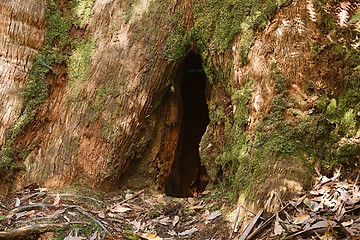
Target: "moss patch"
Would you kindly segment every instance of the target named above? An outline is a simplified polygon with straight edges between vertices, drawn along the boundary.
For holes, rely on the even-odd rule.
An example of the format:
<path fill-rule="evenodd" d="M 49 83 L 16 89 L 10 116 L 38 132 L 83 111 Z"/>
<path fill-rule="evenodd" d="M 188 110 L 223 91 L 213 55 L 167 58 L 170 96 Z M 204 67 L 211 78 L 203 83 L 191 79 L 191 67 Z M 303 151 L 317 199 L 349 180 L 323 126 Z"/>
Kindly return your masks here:
<path fill-rule="evenodd" d="M 65 63 L 71 66 L 71 70 L 72 76 L 83 78 L 87 72 L 83 69 L 89 64 L 89 53 L 93 48 L 93 43 L 89 37 L 82 45 L 80 40 L 75 41 L 74 46 L 74 52 L 79 61 L 75 61 L 75 57 L 68 58 L 69 50 L 72 40 L 69 34 L 71 26 L 84 26 L 86 20 L 87 22 L 91 13 L 93 1 L 73 1 L 71 7 L 60 9 L 54 0 L 46 1 L 45 12 L 47 23 L 44 39 L 44 45 L 39 51 L 33 64 L 29 71 L 29 75 L 21 94 L 23 101 L 20 115 L 12 127 L 7 130 L 5 143 L 1 151 L 0 166 L 0 175 L 5 176 L 2 180 L 9 180 L 10 178 L 19 167 L 14 161 L 19 152 L 13 146 L 15 141 L 27 126 L 34 121 L 40 107 L 44 103 L 48 96 L 49 87 L 46 80 L 47 74 L 51 73 L 55 74 L 52 69 L 52 65 Z"/>
<path fill-rule="evenodd" d="M 92 39 L 89 36 L 85 41 L 77 39 L 72 44 L 73 51 L 71 55 L 68 59 L 69 80 L 73 90 L 73 96 L 77 96 L 80 90 L 83 83 L 88 77 L 88 68 L 91 62 L 91 57 L 94 50 L 96 46 Z"/>

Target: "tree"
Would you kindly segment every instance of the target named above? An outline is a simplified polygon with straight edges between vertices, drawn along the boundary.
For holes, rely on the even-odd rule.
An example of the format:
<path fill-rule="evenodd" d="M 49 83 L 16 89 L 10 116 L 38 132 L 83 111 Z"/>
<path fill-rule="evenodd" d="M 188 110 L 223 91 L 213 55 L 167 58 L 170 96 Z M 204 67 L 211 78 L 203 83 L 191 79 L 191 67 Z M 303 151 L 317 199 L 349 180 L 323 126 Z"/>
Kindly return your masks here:
<path fill-rule="evenodd" d="M 38 182 L 47 187 L 58 187 L 73 183 L 78 183 L 106 190 L 129 187 L 134 188 L 154 186 L 173 195 L 186 196 L 203 189 L 208 181 L 225 186 L 231 199 L 241 193 L 249 200 L 254 200 L 271 210 L 277 207 L 278 199 L 288 197 L 310 183 L 313 169 L 325 172 L 340 164 L 347 166 L 358 164 L 359 136 L 359 71 L 354 69 L 359 63 L 358 49 L 350 47 L 351 40 L 359 32 L 356 23 L 349 23 L 341 27 L 337 22 L 341 1 L 326 3 L 319 1 L 193 1 L 101 1 L 83 0 L 65 1 L 47 0 L 33 4 L 28 1 L 8 1 L 1 3 L 2 15 L 6 21 L 1 29 L 4 39 L 0 49 L 5 57 L 1 63 L 7 70 L 2 73 L 1 80 L 5 87 L 1 87 L 2 111 L 3 118 L 0 129 L 2 189 L 17 189 L 31 182 Z M 351 3 L 345 10 L 351 13 L 359 9 L 358 3 Z M 20 70 L 12 59 L 22 64 L 24 70 Z M 200 154 L 195 148 L 200 143 Z"/>

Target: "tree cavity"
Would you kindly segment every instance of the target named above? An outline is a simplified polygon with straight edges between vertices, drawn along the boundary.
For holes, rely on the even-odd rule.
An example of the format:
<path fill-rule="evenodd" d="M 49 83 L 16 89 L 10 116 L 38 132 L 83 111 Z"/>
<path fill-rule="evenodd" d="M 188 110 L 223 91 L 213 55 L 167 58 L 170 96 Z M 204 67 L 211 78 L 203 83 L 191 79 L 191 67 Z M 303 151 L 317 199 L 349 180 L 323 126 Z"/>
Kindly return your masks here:
<path fill-rule="evenodd" d="M 209 115 L 205 92 L 208 82 L 205 74 L 202 68 L 201 59 L 199 55 L 192 51 L 185 58 L 179 68 L 176 77 L 176 87 L 179 92 L 178 110 L 180 127 L 178 140 L 175 155 L 170 174 L 165 185 L 165 193 L 170 196 L 179 197 L 186 197 L 193 196 L 195 193 L 204 191 L 208 182 L 208 178 L 206 170 L 202 164 L 199 154 L 199 144 L 209 122 Z"/>

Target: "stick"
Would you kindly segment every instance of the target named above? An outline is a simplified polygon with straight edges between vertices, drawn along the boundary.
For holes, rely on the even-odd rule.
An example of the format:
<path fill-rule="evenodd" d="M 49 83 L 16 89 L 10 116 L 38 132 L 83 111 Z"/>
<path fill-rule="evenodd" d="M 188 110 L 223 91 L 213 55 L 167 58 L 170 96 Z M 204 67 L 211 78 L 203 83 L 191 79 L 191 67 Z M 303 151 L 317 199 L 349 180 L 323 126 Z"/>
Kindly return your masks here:
<path fill-rule="evenodd" d="M 342 230 L 346 237 L 346 239 L 352 239 L 352 236 L 351 235 L 347 230 L 342 224 L 341 222 L 335 219 L 334 219 L 337 224 L 339 225 L 341 230 Z"/>
<path fill-rule="evenodd" d="M 94 218 L 91 214 L 87 212 L 80 207 L 78 206 L 76 206 L 72 207 L 78 211 L 91 219 L 96 223 L 108 234 L 110 234 L 109 230 L 98 220 Z"/>
<path fill-rule="evenodd" d="M 241 205 L 239 206 L 242 208 L 253 215 L 253 216 L 257 216 L 256 215 L 254 212 L 247 208 Z"/>
<path fill-rule="evenodd" d="M 36 224 L 18 228 L 10 231 L 0 231 L 0 239 L 19 239 L 33 234 L 45 232 L 49 231 L 51 228 L 55 228 L 59 227 L 61 228 L 65 227 L 70 224 L 68 223 L 60 224 L 56 224 L 50 223 L 52 224 Z"/>
<path fill-rule="evenodd" d="M 238 224 L 237 224 L 240 212 L 240 208 L 241 206 L 239 203 L 237 210 L 237 212 L 235 218 L 233 229 L 230 235 L 229 239 L 231 240 L 233 238 L 233 234 L 235 231 Z"/>
<path fill-rule="evenodd" d="M 278 214 L 285 210 L 290 204 L 291 203 L 287 203 L 286 205 L 275 214 L 274 214 L 254 231 L 247 239 L 249 240 L 252 239 L 267 227 L 276 216 Z"/>
<path fill-rule="evenodd" d="M 284 239 L 294 239 L 294 237 L 295 237 L 302 234 L 310 232 L 314 232 L 316 233 L 321 231 L 325 231 L 328 230 L 328 227 L 321 227 L 317 228 L 313 228 L 305 230 L 299 231 L 295 233 L 284 237 Z"/>
<path fill-rule="evenodd" d="M 7 210 L 7 207 L 0 202 L 0 207 L 6 210 Z"/>
<path fill-rule="evenodd" d="M 78 206 L 74 205 L 67 205 L 61 204 L 63 205 L 44 204 L 31 204 L 33 205 L 28 205 L 16 208 L 11 210 L 10 213 L 12 214 L 25 211 L 38 209 L 47 208 L 51 208 L 66 207 L 75 209 L 81 213 L 85 215 L 91 219 L 96 223 L 108 234 L 110 234 L 110 233 L 104 225 L 99 221 L 93 217 L 87 212 Z"/>
<path fill-rule="evenodd" d="M 105 203 L 94 198 L 80 195 L 68 194 L 69 193 L 64 193 L 62 194 L 58 194 L 59 197 L 73 197 L 87 199 L 91 200 L 95 202 L 100 205 L 105 205 Z M 52 194 L 48 195 L 48 197 L 55 197 L 58 195 L 56 194 Z M 46 198 L 42 201 L 44 201 L 48 198 Z"/>
<path fill-rule="evenodd" d="M 30 194 L 21 198 L 20 201 L 24 201 L 32 198 L 33 197 L 38 196 L 42 196 L 46 195 L 46 192 L 35 192 L 37 193 Z"/>
<path fill-rule="evenodd" d="M 252 220 L 248 225 L 241 236 L 240 236 L 239 240 L 243 240 L 247 239 L 247 238 L 251 231 L 252 230 L 259 219 L 264 210 L 262 209 L 261 209 Z"/>
<path fill-rule="evenodd" d="M 128 201 L 133 199 L 141 194 L 146 190 L 144 189 L 140 191 L 133 195 L 132 197 L 125 199 L 119 203 L 120 205 Z"/>
<path fill-rule="evenodd" d="M 63 205 L 58 205 L 48 204 L 39 203 L 35 204 L 27 205 L 15 208 L 10 211 L 10 214 L 18 213 L 20 212 L 32 210 L 36 210 L 46 208 L 58 208 L 60 206 L 65 206 Z"/>

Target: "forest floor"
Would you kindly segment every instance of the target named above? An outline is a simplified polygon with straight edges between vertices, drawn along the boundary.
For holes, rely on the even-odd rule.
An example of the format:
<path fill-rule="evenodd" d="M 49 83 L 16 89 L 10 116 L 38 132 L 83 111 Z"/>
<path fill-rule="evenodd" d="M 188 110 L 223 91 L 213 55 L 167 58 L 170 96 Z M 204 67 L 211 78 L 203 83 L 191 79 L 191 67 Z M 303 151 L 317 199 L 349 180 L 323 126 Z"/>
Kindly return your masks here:
<path fill-rule="evenodd" d="M 99 193 L 87 189 L 76 187 L 55 191 L 43 188 L 37 184 L 33 184 L 18 192 L 0 198 L 0 239 L 59 239 L 63 240 L 98 239 L 148 239 L 152 240 L 171 239 L 210 239 L 214 240 L 227 239 L 327 239 L 360 239 L 360 192 L 359 177 L 352 181 L 340 180 L 340 174 L 335 174 L 332 178 L 320 177 L 312 189 L 289 202 L 283 204 L 282 208 L 277 213 L 266 213 L 264 209 L 254 212 L 239 204 L 230 204 L 226 198 L 215 191 L 206 191 L 196 197 L 190 198 L 174 198 L 145 189 L 140 191 L 132 191 L 128 190 L 109 194 Z M 239 219 L 239 211 L 246 211 L 248 219 Z M 244 226 L 242 230 L 236 226 Z"/>

